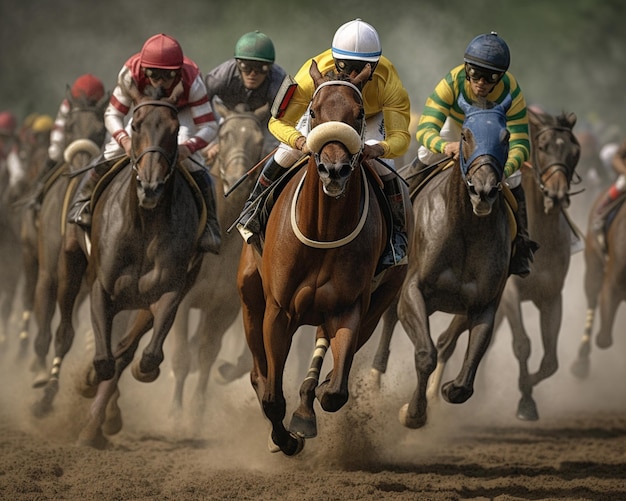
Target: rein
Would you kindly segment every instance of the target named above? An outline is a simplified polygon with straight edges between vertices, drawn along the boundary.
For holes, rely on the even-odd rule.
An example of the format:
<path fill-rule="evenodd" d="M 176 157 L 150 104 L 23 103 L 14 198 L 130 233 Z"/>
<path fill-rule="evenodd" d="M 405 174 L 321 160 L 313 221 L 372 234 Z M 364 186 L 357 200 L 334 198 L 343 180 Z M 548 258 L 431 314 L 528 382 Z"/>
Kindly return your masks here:
<path fill-rule="evenodd" d="M 167 182 L 174 170 L 178 159 L 178 148 L 170 159 L 169 153 L 163 148 L 159 146 L 150 146 L 142 151 L 138 156 L 134 149 L 131 149 L 131 155 L 130 157 L 132 169 L 136 172 L 138 172 L 137 164 L 143 156 L 149 153 L 157 153 L 163 155 L 167 162 L 168 166 L 168 172 L 163 181 L 163 183 Z M 178 113 L 177 107 L 167 101 L 157 100 L 147 100 L 141 102 L 135 106 L 135 112 L 140 108 L 147 105 L 154 106 L 162 106 L 167 107 Z"/>
<path fill-rule="evenodd" d="M 338 240 L 332 241 L 319 241 L 310 239 L 303 234 L 297 225 L 296 214 L 296 208 L 297 200 L 301 190 L 306 175 L 306 171 L 300 181 L 293 196 L 290 213 L 290 217 L 291 227 L 295 235 L 301 243 L 309 247 L 321 249 L 331 249 L 340 247 L 353 241 L 361 231 L 367 219 L 369 211 L 369 185 L 363 167 L 361 167 L 362 179 L 362 185 L 365 193 L 364 200 L 364 208 L 359 221 L 354 230 L 346 236 Z"/>

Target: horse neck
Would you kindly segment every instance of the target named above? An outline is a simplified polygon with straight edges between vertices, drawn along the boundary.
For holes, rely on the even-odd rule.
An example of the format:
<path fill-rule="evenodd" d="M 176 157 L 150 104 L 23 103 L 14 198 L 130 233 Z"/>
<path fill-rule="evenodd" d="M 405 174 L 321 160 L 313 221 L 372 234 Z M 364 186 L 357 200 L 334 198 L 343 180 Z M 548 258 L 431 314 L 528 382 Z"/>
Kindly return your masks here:
<path fill-rule="evenodd" d="M 349 180 L 344 195 L 339 198 L 330 197 L 324 193 L 317 171 L 315 160 L 310 158 L 304 182 L 298 198 L 296 209 L 297 221 L 301 231 L 310 238 L 327 241 L 344 237 L 351 229 L 355 228 L 359 221 L 362 212 L 361 208 L 362 192 L 362 172 L 360 166 L 356 167 Z"/>

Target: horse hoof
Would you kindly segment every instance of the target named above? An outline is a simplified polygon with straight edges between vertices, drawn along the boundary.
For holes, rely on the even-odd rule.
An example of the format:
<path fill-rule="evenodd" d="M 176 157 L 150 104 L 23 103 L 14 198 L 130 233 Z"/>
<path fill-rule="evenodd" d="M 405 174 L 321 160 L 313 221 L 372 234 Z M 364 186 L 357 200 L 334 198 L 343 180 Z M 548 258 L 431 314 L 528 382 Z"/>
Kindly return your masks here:
<path fill-rule="evenodd" d="M 32 384 L 32 387 L 36 389 L 45 387 L 48 383 L 50 379 L 49 377 L 49 373 L 48 372 L 40 371 L 35 377 Z"/>
<path fill-rule="evenodd" d="M 305 439 L 293 433 L 289 433 L 289 439 L 285 447 L 283 449 L 275 443 L 272 438 L 272 433 L 271 430 L 268 439 L 268 448 L 271 453 L 283 452 L 286 456 L 294 456 L 298 454 L 304 449 Z"/>
<path fill-rule="evenodd" d="M 609 335 L 598 335 L 596 339 L 596 346 L 601 349 L 607 349 L 612 346 L 613 342 L 612 337 Z"/>
<path fill-rule="evenodd" d="M 93 364 L 97 377 L 100 381 L 104 381 L 109 380 L 113 378 L 115 373 L 115 361 L 112 358 L 95 360 L 94 359 Z"/>
<path fill-rule="evenodd" d="M 473 394 L 473 388 L 468 389 L 459 386 L 455 386 L 453 382 L 448 382 L 443 385 L 441 392 L 444 398 L 448 403 L 452 403 L 459 404 L 466 402 Z"/>
<path fill-rule="evenodd" d="M 518 406 L 516 417 L 520 420 L 527 421 L 538 421 L 539 417 L 535 401 L 529 397 L 520 399 Z"/>
<path fill-rule="evenodd" d="M 141 382 L 148 383 L 152 382 L 156 380 L 160 374 L 160 368 L 157 368 L 149 372 L 143 372 L 141 368 L 141 363 L 133 364 L 131 371 L 134 378 Z"/>
<path fill-rule="evenodd" d="M 410 417 L 408 412 L 409 404 L 407 403 L 402 406 L 399 412 L 399 420 L 402 425 L 408 428 L 413 429 L 417 429 L 423 427 L 426 423 L 426 413 L 422 416 Z"/>
<path fill-rule="evenodd" d="M 571 373 L 576 377 L 580 379 L 585 379 L 589 376 L 590 368 L 590 362 L 588 358 L 578 358 L 572 365 L 570 369 Z"/>
<path fill-rule="evenodd" d="M 77 445 L 81 447 L 88 447 L 100 450 L 104 450 L 108 447 L 110 443 L 108 439 L 103 435 L 102 431 L 98 427 L 98 430 L 93 433 L 86 432 L 83 430 L 77 441 Z"/>
<path fill-rule="evenodd" d="M 306 417 L 293 414 L 289 427 L 289 431 L 294 434 L 303 438 L 313 438 L 317 436 L 317 430 L 315 414 L 311 417 Z"/>
<path fill-rule="evenodd" d="M 235 364 L 228 362 L 224 362 L 217 367 L 215 380 L 220 384 L 224 385 L 232 382 L 240 378 L 249 372 L 249 367 L 248 369 L 244 369 Z"/>

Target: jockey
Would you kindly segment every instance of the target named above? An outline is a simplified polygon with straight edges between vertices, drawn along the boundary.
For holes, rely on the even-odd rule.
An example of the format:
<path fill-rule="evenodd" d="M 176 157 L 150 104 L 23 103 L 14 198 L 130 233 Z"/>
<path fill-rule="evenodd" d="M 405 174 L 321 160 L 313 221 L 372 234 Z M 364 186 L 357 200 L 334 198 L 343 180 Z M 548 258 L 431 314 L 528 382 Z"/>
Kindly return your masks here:
<path fill-rule="evenodd" d="M 397 72 L 391 61 L 382 55 L 382 48 L 378 33 L 372 26 L 358 18 L 339 27 L 334 36 L 331 48 L 314 57 L 321 73 L 343 72 L 356 76 L 368 64 L 373 73 L 362 89 L 366 120 L 366 139 L 361 158 L 368 160 L 380 157 L 386 158 L 388 164 L 393 165 L 392 159 L 405 153 L 409 146 L 410 100 Z M 302 66 L 294 78 L 298 85 L 282 116 L 270 118 L 269 129 L 281 142 L 278 151 L 265 165 L 254 189 L 244 207 L 238 228 L 248 242 L 261 231 L 256 209 L 248 210 L 255 199 L 299 159 L 310 153 L 306 145 L 308 125 L 306 112 L 314 93 L 314 83 L 309 74 L 312 59 L 308 59 Z M 376 161 L 372 163 L 383 181 L 385 193 L 389 200 L 393 215 L 393 231 L 392 242 L 382 259 L 381 266 L 386 267 L 406 263 L 407 245 L 403 190 L 397 175 Z"/>
<path fill-rule="evenodd" d="M 617 148 L 611 159 L 611 166 L 618 176 L 614 183 L 604 192 L 592 216 L 592 228 L 603 250 L 606 250 L 606 244 L 604 234 L 604 227 L 608 216 L 614 206 L 613 202 L 624 196 L 626 192 L 626 138 Z"/>
<path fill-rule="evenodd" d="M 183 55 L 182 46 L 173 38 L 164 34 L 156 34 L 145 42 L 140 52 L 130 57 L 119 72 L 117 83 L 105 113 L 105 125 L 111 136 L 111 141 L 105 145 L 104 154 L 105 162 L 100 162 L 83 178 L 73 198 L 68 221 L 88 228 L 91 223 L 89 204 L 92 192 L 100 178 L 119 154 L 131 156 L 130 122 L 124 128 L 124 119 L 131 110 L 133 103 L 128 89 L 134 84 L 143 93 L 149 88 L 161 87 L 168 96 L 181 80 L 184 90 L 177 103 L 179 114 L 178 158 L 189 172 L 200 189 L 207 207 L 207 223 L 198 247 L 203 252 L 219 253 L 221 237 L 217 216 L 214 184 L 202 161 L 200 150 L 216 137 L 217 127 L 201 73 L 196 63 Z"/>
<path fill-rule="evenodd" d="M 521 166 L 530 157 L 530 144 L 527 112 L 525 99 L 516 79 L 508 70 L 510 63 L 510 53 L 506 42 L 494 32 L 479 35 L 471 40 L 465 51 L 464 63 L 454 68 L 438 83 L 433 92 L 426 100 L 416 133 L 417 141 L 421 144 L 414 167 L 421 169 L 446 157 L 459 158 L 461 127 L 466 116 L 456 103 L 461 92 L 469 103 L 481 97 L 500 104 L 510 93 L 513 101 L 507 113 L 507 127 L 510 132 L 508 157 L 504 169 L 504 177 L 517 201 L 516 219 L 518 231 L 515 241 L 516 251 L 512 259 L 510 273 L 525 277 L 530 273 L 530 263 L 538 246 L 528 236 L 525 197 L 521 183 Z"/>
<path fill-rule="evenodd" d="M 283 68 L 275 63 L 275 48 L 270 38 L 265 34 L 257 31 L 247 33 L 240 37 L 235 46 L 234 56 L 213 69 L 206 75 L 205 81 L 210 102 L 217 98 L 229 109 L 233 109 L 240 104 L 244 104 L 252 111 L 267 105 L 271 106 L 287 74 Z M 266 132 L 264 150 L 265 154 L 278 145 L 276 138 L 265 128 Z M 219 144 L 216 140 L 206 150 L 207 162 L 212 163 L 218 153 Z"/>
<path fill-rule="evenodd" d="M 2 111 L 0 114 L 0 162 L 4 163 L 12 152 L 17 150 L 17 120 L 14 114 L 9 111 Z"/>
<path fill-rule="evenodd" d="M 50 146 L 48 152 L 50 160 L 49 166 L 53 166 L 63 161 L 63 153 L 67 145 L 66 134 L 66 125 L 74 100 L 79 100 L 81 104 L 89 106 L 96 106 L 99 101 L 105 96 L 105 89 L 102 81 L 93 75 L 89 74 L 83 74 L 76 79 L 69 90 L 72 100 L 66 96 L 62 101 L 56 116 L 53 129 L 50 136 Z"/>

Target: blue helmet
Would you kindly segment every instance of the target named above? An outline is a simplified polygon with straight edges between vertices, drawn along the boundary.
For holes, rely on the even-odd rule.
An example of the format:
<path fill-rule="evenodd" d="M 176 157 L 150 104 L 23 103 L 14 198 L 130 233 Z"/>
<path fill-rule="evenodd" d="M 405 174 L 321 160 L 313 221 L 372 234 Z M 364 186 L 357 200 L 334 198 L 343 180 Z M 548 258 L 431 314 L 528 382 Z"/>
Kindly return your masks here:
<path fill-rule="evenodd" d="M 510 54 L 509 49 L 505 41 L 495 32 L 490 32 L 492 33 L 479 35 L 470 42 L 465 51 L 464 58 L 465 62 L 473 65 L 492 70 L 502 73 L 506 72 L 510 64 Z"/>

